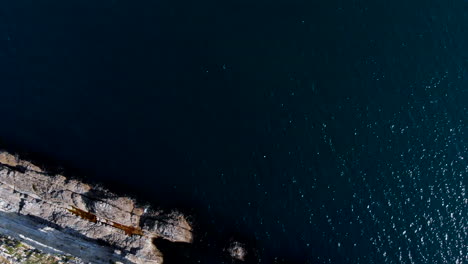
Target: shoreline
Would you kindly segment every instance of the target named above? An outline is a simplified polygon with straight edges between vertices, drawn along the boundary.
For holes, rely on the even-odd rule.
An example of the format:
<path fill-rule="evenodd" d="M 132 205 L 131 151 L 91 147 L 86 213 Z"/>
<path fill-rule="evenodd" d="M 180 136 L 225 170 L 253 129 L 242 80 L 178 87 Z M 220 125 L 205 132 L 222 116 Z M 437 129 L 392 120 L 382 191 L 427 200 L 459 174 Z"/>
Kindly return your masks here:
<path fill-rule="evenodd" d="M 4 216 L 1 223 L 5 225 L 7 231 L 15 222 L 17 226 L 18 239 L 27 244 L 42 244 L 46 243 L 48 247 L 60 252 L 80 258 L 85 262 L 91 259 L 95 263 L 106 263 L 110 261 L 126 263 L 162 263 L 163 255 L 153 243 L 155 239 L 163 239 L 173 242 L 193 243 L 192 227 L 184 215 L 176 210 L 166 212 L 147 206 L 142 206 L 133 199 L 125 196 L 119 196 L 99 186 L 95 186 L 57 174 L 50 173 L 33 164 L 1 150 L 0 155 L 0 210 Z M 69 235 L 76 238 L 83 237 L 83 245 L 100 249 L 90 255 L 69 243 L 62 242 L 70 239 Z M 103 262 L 98 262 L 93 258 L 97 256 L 101 257 Z M 54 234 L 54 239 L 46 239 L 47 235 Z"/>
<path fill-rule="evenodd" d="M 7 145 L 9 153 L 18 153 L 21 160 L 30 164 L 38 164 L 40 169 L 46 174 L 50 176 L 57 175 L 67 175 L 66 178 L 75 181 L 83 182 L 87 184 L 102 188 L 102 186 L 109 187 L 112 191 L 117 190 L 117 196 L 124 196 L 143 203 L 146 205 L 157 205 L 157 210 L 165 212 L 169 212 L 175 208 L 185 219 L 191 225 L 193 234 L 193 239 L 191 243 L 174 243 L 165 239 L 155 239 L 152 244 L 164 254 L 164 264 L 179 263 L 249 263 L 289 263 L 310 263 L 298 256 L 295 257 L 286 255 L 269 254 L 265 255 L 265 250 L 253 235 L 252 230 L 240 231 L 238 227 L 232 225 L 225 225 L 221 227 L 221 231 L 216 225 L 213 225 L 202 204 L 192 202 L 173 202 L 171 195 L 161 203 L 157 203 L 152 199 L 138 193 L 131 189 L 127 192 L 122 188 L 115 188 L 117 183 L 108 184 L 108 182 L 103 182 L 87 175 L 86 170 L 78 169 L 67 166 L 68 163 L 61 160 L 54 160 L 46 154 L 31 152 L 26 152 L 21 148 L 15 148 Z M 248 250 L 248 254 L 244 261 L 235 260 L 229 254 L 229 246 L 231 242 L 240 242 L 245 245 Z M 7 153 L 3 147 L 0 153 Z M 11 155 L 17 159 L 18 155 Z"/>

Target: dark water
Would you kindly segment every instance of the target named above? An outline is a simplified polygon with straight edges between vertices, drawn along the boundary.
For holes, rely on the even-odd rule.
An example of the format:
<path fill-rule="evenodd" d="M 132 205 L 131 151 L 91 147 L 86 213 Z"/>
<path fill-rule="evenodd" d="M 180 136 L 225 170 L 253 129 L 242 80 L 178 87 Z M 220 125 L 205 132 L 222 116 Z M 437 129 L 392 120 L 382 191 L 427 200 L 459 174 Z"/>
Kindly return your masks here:
<path fill-rule="evenodd" d="M 101 182 L 122 193 L 128 193 L 166 207 L 176 206 L 194 214 L 198 231 L 195 249 L 179 248 L 180 254 L 167 253 L 173 263 L 223 263 L 222 248 L 232 235 L 248 243 L 256 251 L 254 263 L 464 263 L 468 261 L 467 133 L 468 93 L 468 1 L 119 1 L 115 0 L 45 1 L 0 1 L 0 142 L 4 148 L 56 168 L 70 175 L 89 176 L 89 180 Z"/>

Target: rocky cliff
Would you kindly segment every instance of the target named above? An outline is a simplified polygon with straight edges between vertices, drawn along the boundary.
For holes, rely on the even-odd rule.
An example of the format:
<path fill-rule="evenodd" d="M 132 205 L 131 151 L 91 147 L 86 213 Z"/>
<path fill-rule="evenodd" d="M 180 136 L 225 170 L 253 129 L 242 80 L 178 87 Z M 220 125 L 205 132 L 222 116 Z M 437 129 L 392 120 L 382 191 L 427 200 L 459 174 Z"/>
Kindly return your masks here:
<path fill-rule="evenodd" d="M 153 239 L 162 238 L 170 241 L 191 243 L 193 239 L 192 228 L 184 215 L 176 211 L 166 212 L 148 207 L 139 206 L 134 199 L 117 195 L 105 189 L 59 175 L 52 175 L 31 163 L 8 153 L 0 151 L 0 234 L 27 245 L 23 248 L 32 247 L 49 256 L 74 256 L 66 259 L 72 263 L 141 263 L 156 264 L 163 263 L 163 254 L 154 246 Z M 12 255 L 5 254 L 5 250 L 0 250 L 0 254 L 12 261 Z M 56 257 L 57 262 L 49 263 L 66 263 L 63 257 Z"/>

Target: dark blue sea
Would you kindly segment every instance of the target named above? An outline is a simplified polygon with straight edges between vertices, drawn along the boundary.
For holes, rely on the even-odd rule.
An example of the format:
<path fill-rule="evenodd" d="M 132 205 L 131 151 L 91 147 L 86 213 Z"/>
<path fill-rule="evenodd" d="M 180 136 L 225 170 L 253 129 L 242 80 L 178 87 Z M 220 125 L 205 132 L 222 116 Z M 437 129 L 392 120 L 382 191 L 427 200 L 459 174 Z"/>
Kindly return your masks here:
<path fill-rule="evenodd" d="M 191 215 L 196 229 L 196 240 L 193 246 L 162 245 L 168 263 L 231 263 L 222 250 L 232 238 L 246 243 L 251 253 L 250 263 L 444 263 L 459 264 L 468 262 L 468 38 L 468 1 L 344 1 L 252 0 L 248 1 L 88 0 L 1 0 L 0 8 L 0 146 L 58 172 L 100 183 L 121 194 L 130 194 L 164 208 L 178 208 Z"/>

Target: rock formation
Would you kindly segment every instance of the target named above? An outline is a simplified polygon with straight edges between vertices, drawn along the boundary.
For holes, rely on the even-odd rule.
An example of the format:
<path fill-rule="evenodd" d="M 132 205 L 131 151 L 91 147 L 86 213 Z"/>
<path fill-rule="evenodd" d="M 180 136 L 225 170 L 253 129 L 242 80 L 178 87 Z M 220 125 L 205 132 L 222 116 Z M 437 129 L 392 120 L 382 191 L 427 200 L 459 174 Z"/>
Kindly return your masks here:
<path fill-rule="evenodd" d="M 228 252 L 232 259 L 241 261 L 245 261 L 246 260 L 247 252 L 245 245 L 237 241 L 232 241 L 227 249 Z"/>
<path fill-rule="evenodd" d="M 52 175 L 31 163 L 20 159 L 6 152 L 0 151 L 0 234 L 10 237 L 34 248 L 41 250 L 44 254 L 73 256 L 73 263 L 135 263 L 156 264 L 163 263 L 163 254 L 153 245 L 153 239 L 161 238 L 174 242 L 182 242 L 191 243 L 193 239 L 192 229 L 185 216 L 176 211 L 167 213 L 147 207 L 139 206 L 134 199 L 117 195 L 105 189 L 59 175 Z"/>

